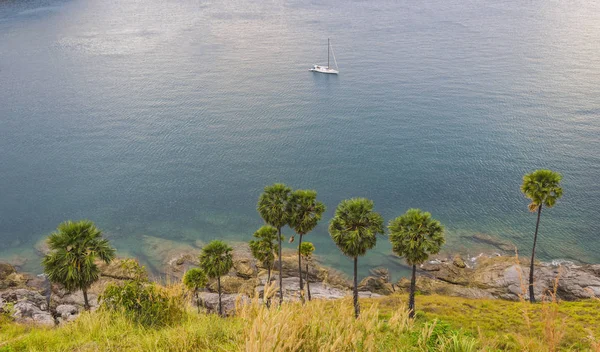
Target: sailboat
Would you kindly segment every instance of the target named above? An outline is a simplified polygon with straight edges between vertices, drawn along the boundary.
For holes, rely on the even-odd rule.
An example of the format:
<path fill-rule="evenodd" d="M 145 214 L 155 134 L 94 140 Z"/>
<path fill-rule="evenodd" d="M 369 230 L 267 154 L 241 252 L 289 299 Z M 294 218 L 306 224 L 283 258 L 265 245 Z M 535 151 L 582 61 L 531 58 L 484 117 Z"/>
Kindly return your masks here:
<path fill-rule="evenodd" d="M 339 68 L 337 64 L 333 50 L 330 43 L 330 39 L 328 37 L 328 61 L 327 66 L 317 65 L 313 65 L 313 67 L 309 69 L 309 71 L 322 73 L 331 74 L 338 74 L 339 72 Z M 335 69 L 331 68 L 330 65 L 330 52 L 333 57 L 335 65 Z"/>

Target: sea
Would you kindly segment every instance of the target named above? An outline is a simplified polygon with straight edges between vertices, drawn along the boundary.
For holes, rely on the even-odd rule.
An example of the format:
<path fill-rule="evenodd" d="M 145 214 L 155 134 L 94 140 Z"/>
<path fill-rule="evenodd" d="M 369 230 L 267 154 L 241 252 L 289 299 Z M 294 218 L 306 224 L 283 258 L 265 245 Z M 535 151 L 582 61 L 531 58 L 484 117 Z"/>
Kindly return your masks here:
<path fill-rule="evenodd" d="M 475 234 L 517 246 L 519 256 L 530 256 L 536 219 L 520 190 L 523 174 L 545 167 L 562 173 L 564 196 L 542 215 L 537 253 L 539 259 L 600 263 L 600 1 L 439 0 L 414 1 L 404 0 L 0 0 L 0 260 L 10 261 L 33 273 L 40 273 L 40 242 L 64 220 L 91 219 L 123 256 L 135 256 L 150 268 L 158 269 L 171 248 L 200 248 L 211 239 L 222 239 L 241 247 L 263 223 L 255 208 L 264 186 L 280 181 L 296 189 L 314 189 L 327 209 L 320 224 L 304 239 L 315 243 L 317 260 L 350 274 L 353 262 L 341 254 L 329 236 L 327 226 L 339 201 L 353 197 L 369 197 L 387 222 L 414 207 L 428 211 L 444 225 L 447 242 L 442 255 L 460 253 L 466 257 L 502 252 L 498 247 L 474 240 Z M 386 266 L 396 278 L 406 274 L 402 259 L 394 256 L 387 238 L 380 235 L 377 246 L 359 261 L 361 276 L 376 266 Z M 328 37 L 341 74 L 327 75 L 307 71 L 314 64 L 326 64 Z M 284 247 L 294 251 L 297 241 Z"/>

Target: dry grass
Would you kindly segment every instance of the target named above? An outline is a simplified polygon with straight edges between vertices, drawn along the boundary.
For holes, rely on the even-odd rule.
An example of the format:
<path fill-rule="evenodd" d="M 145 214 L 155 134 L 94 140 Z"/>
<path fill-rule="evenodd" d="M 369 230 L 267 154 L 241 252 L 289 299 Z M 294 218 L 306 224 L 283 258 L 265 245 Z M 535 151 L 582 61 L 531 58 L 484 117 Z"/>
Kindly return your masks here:
<path fill-rule="evenodd" d="M 182 321 L 174 325 L 157 328 L 145 328 L 132 322 L 123 315 L 102 312 L 84 313 L 78 320 L 63 327 L 52 329 L 25 326 L 4 321 L 0 323 L 0 351 L 226 351 L 463 351 L 589 351 L 600 352 L 600 341 L 594 336 L 600 336 L 600 301 L 558 302 L 549 295 L 542 303 L 532 305 L 527 302 L 512 302 L 496 300 L 479 300 L 440 296 L 417 296 L 417 319 L 409 320 L 406 308 L 407 296 L 394 295 L 377 299 L 363 299 L 361 318 L 354 320 L 351 300 L 326 301 L 314 300 L 303 305 L 298 302 L 286 302 L 278 308 L 276 297 L 270 309 L 257 296 L 249 302 L 238 301 L 237 313 L 235 317 L 221 318 L 213 314 L 197 314 L 194 307 L 190 306 Z M 181 286 L 171 285 L 164 289 L 181 297 Z M 266 297 L 273 297 L 277 290 L 274 284 L 266 290 Z"/>

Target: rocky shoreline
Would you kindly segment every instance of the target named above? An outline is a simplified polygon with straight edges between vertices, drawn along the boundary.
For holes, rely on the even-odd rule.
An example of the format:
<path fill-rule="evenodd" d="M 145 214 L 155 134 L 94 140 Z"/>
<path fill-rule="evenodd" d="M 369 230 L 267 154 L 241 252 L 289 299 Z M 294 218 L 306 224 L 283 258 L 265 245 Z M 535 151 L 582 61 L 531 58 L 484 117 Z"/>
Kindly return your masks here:
<path fill-rule="evenodd" d="M 416 289 L 423 294 L 436 294 L 459 297 L 516 300 L 527 298 L 528 260 L 505 256 L 480 256 L 466 261 L 458 255 L 453 258 L 436 259 L 420 266 Z M 0 262 L 0 312 L 8 313 L 18 322 L 39 324 L 49 326 L 59 325 L 72 320 L 83 310 L 83 297 L 81 292 L 68 293 L 58 285 L 50 285 L 43 276 L 35 276 L 19 272 L 10 264 Z M 536 264 L 534 289 L 537 297 L 550 296 L 554 291 L 558 300 L 578 300 L 600 296 L 600 265 L 577 265 L 570 263 L 546 263 L 540 262 Z M 234 267 L 222 280 L 224 310 L 232 313 L 238 299 L 263 295 L 266 282 L 266 269 L 251 256 L 246 245 L 234 245 Z M 309 266 L 308 278 L 312 299 L 337 299 L 351 295 L 351 282 L 344 274 L 313 262 Z M 359 282 L 360 297 L 374 297 L 408 291 L 410 283 L 406 278 L 391 283 L 389 271 L 383 268 L 371 270 L 370 274 Z M 182 251 L 167 251 L 163 257 L 161 273 L 170 282 L 179 282 L 185 271 L 197 264 L 194 248 L 187 248 Z M 123 259 L 118 259 L 109 265 L 101 265 L 101 278 L 88 290 L 92 309 L 98 308 L 98 295 L 102 293 L 107 284 L 131 279 L 133 274 L 122 266 Z M 296 253 L 288 252 L 283 255 L 282 277 L 286 300 L 299 300 L 301 295 L 299 288 Z M 201 304 L 210 311 L 216 310 L 218 299 L 215 284 L 211 283 L 200 295 Z M 272 280 L 276 279 L 278 272 L 274 269 Z"/>

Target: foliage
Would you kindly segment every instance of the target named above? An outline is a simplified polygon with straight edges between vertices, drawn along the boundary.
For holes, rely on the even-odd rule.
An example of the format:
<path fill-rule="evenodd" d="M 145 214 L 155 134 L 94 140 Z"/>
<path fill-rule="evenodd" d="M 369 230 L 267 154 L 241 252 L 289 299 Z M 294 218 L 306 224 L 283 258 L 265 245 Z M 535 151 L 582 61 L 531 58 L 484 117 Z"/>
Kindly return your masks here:
<path fill-rule="evenodd" d="M 202 248 L 202 251 L 199 257 L 200 264 L 200 268 L 206 273 L 209 278 L 216 278 L 221 276 L 227 274 L 233 265 L 232 248 L 224 242 L 219 240 L 214 240 Z"/>
<path fill-rule="evenodd" d="M 273 266 L 275 258 L 275 253 L 278 247 L 277 241 L 278 237 L 277 229 L 268 225 L 264 225 L 252 235 L 257 239 L 249 241 L 249 246 L 253 257 L 260 261 L 269 269 Z"/>
<path fill-rule="evenodd" d="M 164 288 L 153 282 L 149 282 L 138 275 L 137 279 L 129 280 L 119 284 L 112 283 L 107 286 L 99 299 L 101 300 L 101 308 L 106 311 L 120 314 L 136 323 L 146 327 L 156 327 L 173 325 L 181 321 L 184 312 L 181 293 L 174 295 Z"/>
<path fill-rule="evenodd" d="M 266 186 L 263 193 L 260 195 L 257 207 L 257 211 L 266 223 L 278 229 L 280 229 L 289 223 L 289 219 L 288 206 L 288 202 L 291 190 L 292 189 L 281 183 L 277 183 L 270 186 Z"/>
<path fill-rule="evenodd" d="M 540 169 L 528 174 L 523 177 L 523 183 L 520 190 L 532 201 L 529 205 L 529 211 L 536 212 L 539 206 L 543 205 L 549 208 L 554 206 L 556 202 L 562 195 L 563 191 L 560 186 L 560 182 L 562 179 L 562 175 L 556 172 L 544 169 Z"/>
<path fill-rule="evenodd" d="M 315 247 L 311 242 L 303 242 L 300 246 L 299 250 L 300 250 L 301 255 L 306 259 L 310 259 L 312 256 L 313 251 L 314 253 Z"/>
<path fill-rule="evenodd" d="M 205 272 L 198 268 L 193 268 L 186 271 L 182 280 L 183 284 L 185 285 L 187 289 L 195 293 L 196 293 L 198 289 L 205 287 L 208 283 L 208 278 Z"/>
<path fill-rule="evenodd" d="M 55 232 L 50 235 L 48 241 L 50 253 L 45 256 L 43 260 L 44 271 L 52 282 L 60 283 L 69 291 L 89 288 L 93 282 L 97 281 L 99 277 L 99 270 L 95 262 L 96 258 L 108 263 L 115 257 L 115 249 L 110 246 L 108 240 L 102 238 L 102 233 L 91 221 L 83 220 L 77 222 L 67 221 L 60 224 Z"/>
<path fill-rule="evenodd" d="M 365 255 L 368 250 L 373 248 L 376 244 L 376 234 L 384 234 L 383 219 L 379 213 L 373 212 L 373 201 L 363 198 L 353 198 L 348 200 L 343 200 L 338 206 L 335 212 L 334 218 L 330 221 L 329 230 L 331 236 L 333 240 L 338 247 L 345 255 L 353 258 Z"/>
<path fill-rule="evenodd" d="M 326 209 L 323 203 L 316 200 L 317 192 L 313 190 L 295 190 L 290 194 L 288 203 L 287 204 L 287 213 L 289 217 L 289 226 L 298 234 L 305 235 L 314 229 Z"/>
<path fill-rule="evenodd" d="M 397 255 L 406 259 L 407 263 L 411 265 L 420 264 L 426 261 L 430 254 L 437 254 L 445 242 L 442 226 L 439 221 L 433 219 L 430 213 L 421 211 L 420 209 L 409 209 L 405 214 L 390 221 L 388 228 L 390 229 L 389 239 L 392 244 L 392 249 Z"/>

